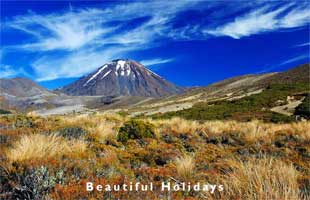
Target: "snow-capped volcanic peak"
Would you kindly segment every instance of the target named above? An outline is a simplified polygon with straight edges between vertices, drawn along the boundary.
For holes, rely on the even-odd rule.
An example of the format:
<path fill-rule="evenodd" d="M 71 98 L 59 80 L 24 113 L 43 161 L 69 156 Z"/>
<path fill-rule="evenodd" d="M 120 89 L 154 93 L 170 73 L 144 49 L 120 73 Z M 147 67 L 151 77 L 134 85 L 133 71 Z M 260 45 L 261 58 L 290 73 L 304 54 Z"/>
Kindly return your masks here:
<path fill-rule="evenodd" d="M 126 61 L 122 60 L 118 60 L 116 63 L 116 70 L 120 69 L 118 68 L 124 69 L 124 67 L 126 63 Z"/>
<path fill-rule="evenodd" d="M 116 63 L 116 69 L 115 73 L 118 77 L 119 73 L 121 76 L 129 76 L 131 72 L 131 69 L 129 64 L 124 60 L 117 60 Z"/>
<path fill-rule="evenodd" d="M 108 63 L 104 65 L 98 69 L 94 72 L 61 89 L 65 93 L 71 95 L 92 95 L 115 96 L 142 96 L 157 97 L 171 94 L 175 94 L 179 93 L 183 91 L 183 89 L 165 80 L 161 77 L 150 70 L 146 68 L 141 64 L 135 61 L 126 59 L 118 59 Z"/>

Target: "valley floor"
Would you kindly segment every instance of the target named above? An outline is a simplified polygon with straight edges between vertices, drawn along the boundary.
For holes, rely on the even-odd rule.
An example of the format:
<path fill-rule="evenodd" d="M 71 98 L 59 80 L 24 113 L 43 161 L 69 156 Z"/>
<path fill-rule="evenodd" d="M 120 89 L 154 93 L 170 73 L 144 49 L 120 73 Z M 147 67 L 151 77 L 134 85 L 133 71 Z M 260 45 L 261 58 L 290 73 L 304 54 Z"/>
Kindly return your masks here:
<path fill-rule="evenodd" d="M 34 115 L 8 115 L 0 117 L 0 199 L 152 199 L 290 199 L 310 199 L 310 121 L 305 121 L 277 124 L 253 120 L 248 122 L 224 121 L 215 120 L 207 121 L 184 120 L 180 118 L 162 119 L 153 119 L 145 117 L 137 119 L 124 115 L 95 113 L 78 115 L 41 117 Z M 91 182 L 95 185 L 121 185 L 139 182 L 143 184 L 152 183 L 158 188 L 163 183 L 169 183 L 176 185 L 184 183 L 193 185 L 197 183 L 217 186 L 216 190 L 202 191 L 189 190 L 183 191 L 163 191 L 159 190 L 131 192 L 125 191 L 114 192 L 106 191 L 86 191 L 86 182 Z"/>

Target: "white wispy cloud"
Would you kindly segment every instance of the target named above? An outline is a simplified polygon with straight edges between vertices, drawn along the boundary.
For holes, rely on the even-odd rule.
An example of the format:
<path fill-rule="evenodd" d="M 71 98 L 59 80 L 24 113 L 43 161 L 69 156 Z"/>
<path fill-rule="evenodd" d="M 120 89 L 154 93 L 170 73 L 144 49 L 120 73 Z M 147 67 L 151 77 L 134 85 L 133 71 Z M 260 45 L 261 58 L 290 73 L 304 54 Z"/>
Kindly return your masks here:
<path fill-rule="evenodd" d="M 168 2 L 138 3 L 122 4 L 109 8 L 104 8 L 72 9 L 63 13 L 54 13 L 46 15 L 42 15 L 31 13 L 27 15 L 16 17 L 5 25 L 12 28 L 20 30 L 34 37 L 33 41 L 18 46 L 25 50 L 36 51 L 65 50 L 78 50 L 83 47 L 93 45 L 120 44 L 120 45 L 135 44 L 144 44 L 155 39 L 157 34 L 164 34 L 163 30 L 167 28 L 165 25 L 176 13 L 187 8 L 191 5 L 196 3 L 187 1 L 176 3 Z M 139 27 L 127 30 L 126 24 L 130 20 L 142 17 L 150 17 L 149 21 L 139 25 Z M 117 21 L 118 25 L 108 25 L 112 21 Z M 145 12 L 145 7 L 148 7 L 148 12 Z"/>
<path fill-rule="evenodd" d="M 21 68 L 11 67 L 13 66 L 7 65 L 0 65 L 0 78 L 8 78 L 15 77 L 21 75 L 26 75 L 25 71 Z"/>
<path fill-rule="evenodd" d="M 188 1 L 180 2 L 176 4 L 167 1 L 165 2 L 135 3 L 119 4 L 115 6 L 106 8 L 94 8 L 76 9 L 72 8 L 66 12 L 41 15 L 31 12 L 27 15 L 17 16 L 13 19 L 5 23 L 6 27 L 17 29 L 31 36 L 31 40 L 26 43 L 15 45 L 11 47 L 19 50 L 41 52 L 42 56 L 32 62 L 31 65 L 35 73 L 36 80 L 41 81 L 51 80 L 59 78 L 79 77 L 94 70 L 104 63 L 116 58 L 123 57 L 127 52 L 153 47 L 153 41 L 159 37 L 163 37 L 168 29 L 167 23 L 179 12 L 188 8 L 197 3 Z M 144 17 L 149 19 L 135 27 L 127 26 L 128 21 Z M 49 52 L 58 52 L 63 51 L 65 52 L 54 54 Z M 148 12 L 145 12 L 145 7 L 148 7 Z M 117 22 L 116 26 L 113 22 Z"/>
<path fill-rule="evenodd" d="M 268 32 L 275 30 L 289 28 L 293 28 L 305 25 L 309 23 L 310 14 L 309 10 L 309 6 L 302 5 L 298 7 L 291 4 L 274 9 L 271 9 L 270 6 L 265 6 L 252 11 L 242 16 L 236 17 L 233 21 L 217 27 L 212 29 L 208 28 L 203 31 L 206 34 L 210 34 L 216 36 L 228 36 L 237 39 L 239 39 L 243 37 L 261 33 Z"/>
<path fill-rule="evenodd" d="M 292 46 L 294 47 L 301 47 L 310 46 L 310 42 L 306 42 L 304 43 L 299 44 L 297 45 Z"/>
<path fill-rule="evenodd" d="M 60 57 L 56 56 L 44 56 L 32 63 L 32 67 L 36 73 L 36 81 L 45 81 L 52 80 L 56 79 L 60 77 L 80 77 L 84 75 L 93 71 L 102 65 L 114 59 L 123 54 L 128 49 L 124 48 L 115 48 L 111 49 L 107 48 L 107 49 L 99 51 L 89 50 L 85 50 L 77 51 L 69 53 L 64 56 Z"/>
<path fill-rule="evenodd" d="M 34 42 L 23 44 L 19 46 L 25 50 L 36 51 L 62 50 L 73 50 L 78 49 L 88 44 L 95 42 L 101 36 L 103 36 L 111 31 L 117 27 L 104 27 L 100 26 L 101 20 L 95 20 L 95 17 L 102 13 L 96 10 L 89 10 L 87 14 L 85 11 L 75 12 L 70 12 L 63 15 L 56 14 L 46 15 L 44 16 L 35 14 L 31 14 L 26 16 L 16 17 L 15 20 L 10 23 L 9 26 L 15 29 L 18 29 L 33 36 Z M 34 27 L 36 31 L 33 31 Z"/>
<path fill-rule="evenodd" d="M 175 59 L 171 58 L 153 58 L 155 59 L 145 60 L 140 61 L 140 63 L 146 66 L 151 66 L 161 64 L 172 62 Z"/>
<path fill-rule="evenodd" d="M 309 58 L 308 54 L 303 54 L 301 55 L 297 55 L 299 56 L 292 57 L 281 62 L 280 63 L 267 66 L 266 68 L 260 71 L 256 72 L 256 73 L 260 74 L 261 73 L 266 73 L 277 69 L 282 67 L 284 65 L 294 63 L 298 61 L 304 60 L 308 59 L 307 61 L 309 62 Z"/>
<path fill-rule="evenodd" d="M 308 59 L 309 62 L 309 56 L 308 54 L 304 54 L 302 55 L 296 56 L 292 58 L 288 59 L 284 61 L 279 64 L 281 66 L 287 64 L 293 63 L 301 60 Z"/>
<path fill-rule="evenodd" d="M 35 60 L 29 61 L 35 73 L 35 78 L 40 81 L 61 78 L 79 77 L 88 73 L 108 61 L 122 57 L 131 52 L 154 47 L 161 44 L 161 39 L 186 40 L 198 39 L 205 40 L 212 36 L 229 36 L 236 39 L 255 34 L 262 33 L 279 29 L 300 27 L 308 23 L 309 15 L 308 6 L 291 4 L 273 9 L 269 6 L 259 4 L 258 9 L 253 9 L 257 4 L 245 4 L 239 7 L 233 4 L 223 12 L 214 12 L 205 16 L 213 20 L 212 26 L 208 24 L 192 23 L 176 28 L 173 24 L 180 13 L 190 10 L 202 10 L 213 6 L 213 2 L 195 1 L 150 1 L 148 2 L 120 2 L 113 6 L 105 7 L 79 9 L 70 7 L 68 11 L 55 12 L 48 14 L 39 14 L 32 12 L 6 20 L 3 27 L 21 31 L 29 36 L 26 40 L 21 40 L 17 45 L 5 47 L 20 51 L 28 51 L 37 53 Z M 237 16 L 232 21 L 222 24 L 222 19 L 252 5 L 252 11 L 242 16 Z M 157 58 L 141 61 L 148 66 L 170 62 L 174 59 L 168 58 L 164 59 Z M 137 25 L 131 26 L 127 22 L 142 19 Z"/>

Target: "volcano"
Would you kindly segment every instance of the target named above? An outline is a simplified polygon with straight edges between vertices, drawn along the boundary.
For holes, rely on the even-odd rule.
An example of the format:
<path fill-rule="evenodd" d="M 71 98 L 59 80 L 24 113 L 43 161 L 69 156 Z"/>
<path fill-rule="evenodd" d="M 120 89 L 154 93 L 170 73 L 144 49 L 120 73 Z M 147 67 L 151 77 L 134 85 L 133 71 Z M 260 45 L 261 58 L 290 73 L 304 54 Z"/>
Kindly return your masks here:
<path fill-rule="evenodd" d="M 76 81 L 58 90 L 59 91 L 72 96 L 132 96 L 155 97 L 159 97 L 182 93 L 184 89 L 166 80 L 139 63 L 135 61 L 127 59 L 117 59 L 105 64 L 92 73 L 79 79 Z"/>

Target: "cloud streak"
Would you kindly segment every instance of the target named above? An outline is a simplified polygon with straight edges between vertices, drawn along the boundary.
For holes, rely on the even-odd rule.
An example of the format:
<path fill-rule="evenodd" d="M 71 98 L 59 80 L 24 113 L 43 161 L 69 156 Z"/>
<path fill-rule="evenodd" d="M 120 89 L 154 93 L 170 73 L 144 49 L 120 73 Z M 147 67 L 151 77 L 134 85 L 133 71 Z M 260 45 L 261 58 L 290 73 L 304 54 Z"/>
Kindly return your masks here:
<path fill-rule="evenodd" d="M 167 59 L 159 58 L 154 58 L 156 59 L 144 60 L 140 61 L 140 63 L 146 66 L 151 66 L 161 64 L 172 62 L 174 59 L 172 58 L 165 58 Z"/>
<path fill-rule="evenodd" d="M 148 13 L 144 11 L 146 4 L 140 3 L 121 4 L 107 8 L 102 8 L 70 9 L 69 11 L 61 13 L 53 13 L 46 15 L 40 15 L 33 13 L 22 16 L 17 16 L 13 19 L 5 23 L 6 27 L 21 31 L 26 34 L 31 38 L 30 42 L 15 45 L 10 47 L 21 51 L 42 52 L 40 57 L 32 62 L 31 65 L 35 73 L 37 81 L 53 80 L 59 78 L 64 78 L 79 77 L 92 71 L 104 63 L 116 58 L 123 57 L 126 53 L 151 47 L 155 45 L 155 40 L 164 36 L 169 29 L 167 23 L 179 12 L 190 7 L 196 3 L 184 1 L 176 4 L 169 2 L 157 2 L 149 3 Z M 146 17 L 148 20 L 138 23 L 138 26 L 134 27 L 126 25 L 132 21 L 139 20 Z"/>
<path fill-rule="evenodd" d="M 204 34 L 210 34 L 216 36 L 228 36 L 237 39 L 248 36 L 256 34 L 264 33 L 280 29 L 294 28 L 307 25 L 310 17 L 309 6 L 302 5 L 298 7 L 295 6 L 292 11 L 293 4 L 289 4 L 278 8 L 274 10 L 271 10 L 270 5 L 254 10 L 240 17 L 236 17 L 233 21 L 218 27 L 214 29 L 208 29 L 204 30 Z"/>
<path fill-rule="evenodd" d="M 74 8 L 70 7 L 68 11 L 55 12 L 47 14 L 37 14 L 33 12 L 6 20 L 3 24 L 5 29 L 17 30 L 25 34 L 26 39 L 4 48 L 27 52 L 36 53 L 35 59 L 30 61 L 30 65 L 34 71 L 36 80 L 40 81 L 53 80 L 59 78 L 69 78 L 82 76 L 92 71 L 101 65 L 113 59 L 119 58 L 135 51 L 159 46 L 168 41 L 189 40 L 206 40 L 212 37 L 226 36 L 236 39 L 252 35 L 283 29 L 302 27 L 309 23 L 309 6 L 302 3 L 276 6 L 272 4 L 259 3 L 239 5 L 227 3 L 224 11 L 206 13 L 199 22 L 195 21 L 186 21 L 178 16 L 190 11 L 203 11 L 207 9 L 218 9 L 217 3 L 206 1 L 181 1 L 177 3 L 169 1 L 149 1 L 151 2 L 118 3 L 110 7 Z M 141 62 L 146 65 L 157 65 L 172 62 L 172 58 L 155 58 Z M 9 67 L 1 69 L 8 74 L 13 74 Z M 234 14 L 245 10 L 251 10 L 242 15 Z M 176 26 L 181 20 L 184 25 Z M 226 16 L 234 16 L 228 20 Z"/>
<path fill-rule="evenodd" d="M 0 78 L 10 78 L 23 75 L 27 75 L 27 73 L 21 68 L 19 68 L 17 69 L 9 65 L 0 65 Z"/>
<path fill-rule="evenodd" d="M 303 60 L 308 58 L 309 60 L 309 55 L 307 54 L 303 54 L 305 55 L 300 55 L 289 59 L 284 61 L 279 64 L 280 66 L 296 62 L 302 60 Z"/>
<path fill-rule="evenodd" d="M 306 43 L 302 43 L 294 46 L 292 47 L 307 47 L 308 46 L 309 47 L 310 46 L 310 42 L 304 42 Z"/>

